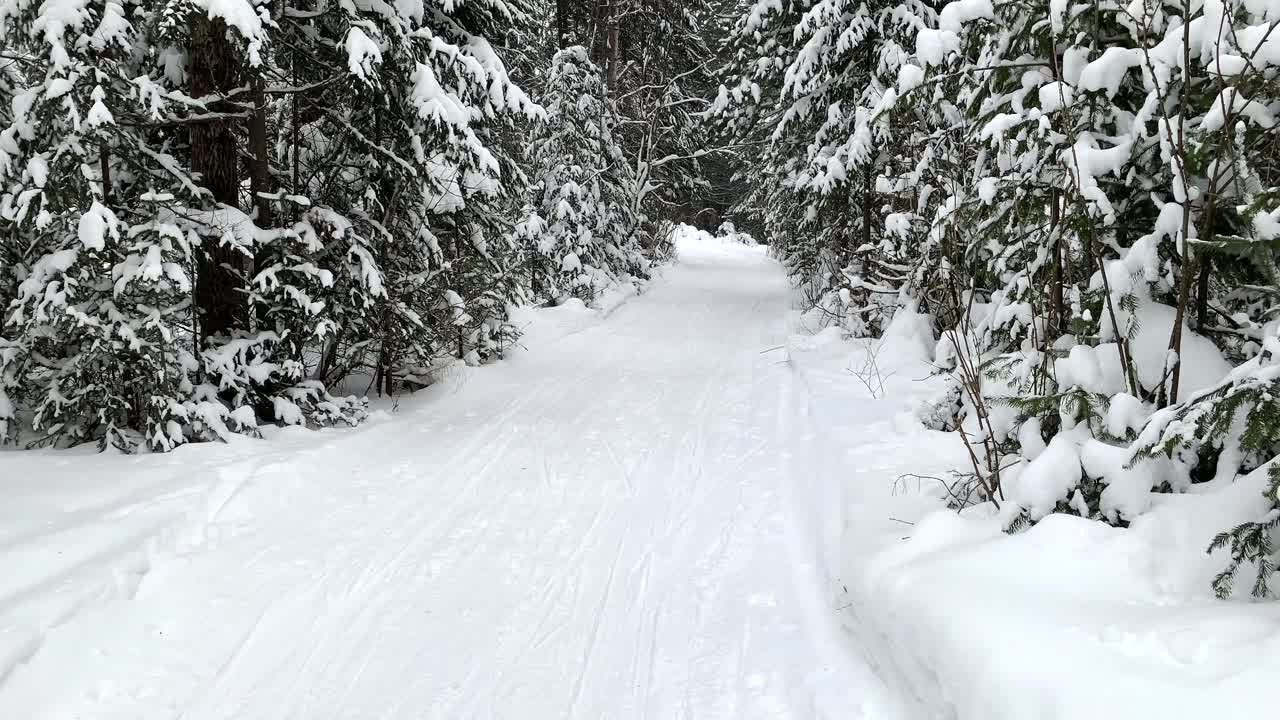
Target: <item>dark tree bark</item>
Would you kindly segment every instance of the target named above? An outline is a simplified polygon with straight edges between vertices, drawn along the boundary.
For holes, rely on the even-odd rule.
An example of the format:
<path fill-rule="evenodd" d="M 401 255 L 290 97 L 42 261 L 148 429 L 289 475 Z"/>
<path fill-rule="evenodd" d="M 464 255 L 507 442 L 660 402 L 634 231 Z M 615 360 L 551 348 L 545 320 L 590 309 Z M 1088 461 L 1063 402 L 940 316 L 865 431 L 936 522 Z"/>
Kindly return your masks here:
<path fill-rule="evenodd" d="M 570 0 L 556 0 L 556 4 L 557 44 L 558 49 L 563 49 L 569 46 L 569 36 L 570 32 L 569 27 L 569 6 Z"/>
<path fill-rule="evenodd" d="M 861 233 L 861 246 L 868 247 L 872 244 L 872 227 L 875 214 L 874 180 L 876 164 L 873 151 L 867 160 L 863 174 L 863 183 L 861 203 L 862 224 Z M 869 35 L 864 41 L 864 70 L 867 78 L 871 78 L 875 68 L 874 46 L 875 40 L 873 35 Z"/>
<path fill-rule="evenodd" d="M 606 78 L 609 90 L 615 97 L 619 94 L 617 86 L 620 61 L 619 0 L 610 0 L 607 4 L 607 31 L 606 40 L 608 53 Z"/>
<path fill-rule="evenodd" d="M 1183 243 L 1177 301 L 1174 321 L 1168 345 L 1168 357 L 1172 361 L 1168 383 L 1162 382 L 1155 406 L 1160 409 L 1178 401 L 1181 376 L 1181 352 L 1183 325 L 1186 321 L 1193 275 L 1195 271 L 1195 257 L 1187 240 L 1190 236 L 1192 211 L 1190 202 L 1184 200 L 1182 213 L 1181 236 Z M 1185 170 L 1189 155 L 1186 145 L 1185 119 L 1181 119 L 1176 151 L 1178 161 Z M 1183 24 L 1183 68 L 1191 68 L 1191 37 L 1189 24 Z M 1182 83 L 1180 101 L 1183 107 L 1189 107 L 1190 82 Z M 1191 17 L 1191 0 L 1183 0 L 1184 17 Z M 1184 174 L 1183 187 L 1184 194 L 1188 191 L 1188 182 Z M 1208 197 L 1212 203 L 1213 187 L 1211 182 Z M 1211 217 L 1211 205 L 1208 211 Z"/>
<path fill-rule="evenodd" d="M 607 22 L 609 15 L 609 0 L 596 0 L 591 4 L 592 11 L 590 41 L 588 46 L 592 60 L 603 73 L 607 63 Z"/>
<path fill-rule="evenodd" d="M 874 187 L 875 165 L 874 159 L 868 159 L 863 174 L 863 183 L 861 208 L 862 220 L 860 247 L 871 247 L 873 235 L 872 228 L 876 221 Z"/>
<path fill-rule="evenodd" d="M 1061 212 L 1059 194 L 1056 189 L 1050 191 L 1050 225 L 1053 243 L 1052 250 L 1053 275 L 1050 296 L 1051 309 L 1050 316 L 1051 328 L 1061 333 L 1066 332 L 1067 324 L 1064 293 L 1065 277 L 1065 255 L 1063 246 L 1064 234 L 1059 226 L 1061 222 Z M 1045 337 L 1046 344 L 1056 338 Z"/>
<path fill-rule="evenodd" d="M 237 268 L 243 260 L 233 248 L 222 246 L 216 237 L 206 237 L 197 261 L 197 282 L 194 294 L 200 341 L 243 327 L 246 313 Z M 239 176 L 237 162 L 237 141 L 232 118 L 221 118 L 190 125 L 191 171 L 200 175 L 200 184 L 209 191 L 213 202 L 234 207 L 238 206 Z M 191 16 L 190 51 L 191 94 L 195 97 L 223 94 L 235 87 L 235 59 L 226 37 L 227 27 L 221 20 L 212 20 L 197 13 Z M 208 104 L 210 112 L 229 112 L 235 109 L 220 101 Z"/>
<path fill-rule="evenodd" d="M 100 140 L 99 149 L 99 158 L 102 187 L 103 204 L 109 207 L 112 201 L 112 189 L 111 185 L 112 181 L 110 171 L 110 153 L 105 138 Z"/>
<path fill-rule="evenodd" d="M 270 194 L 273 190 L 270 171 L 269 138 L 266 116 L 266 105 L 262 79 L 258 78 L 254 83 L 253 97 L 254 111 L 250 119 L 249 134 L 253 158 L 252 175 L 250 180 L 257 225 L 264 228 L 269 227 L 275 222 L 271 201 L 263 198 L 261 194 Z"/>
<path fill-rule="evenodd" d="M 252 97 L 254 108 L 249 124 L 249 135 L 252 157 L 250 185 L 256 225 L 261 228 L 271 228 L 274 224 L 273 202 L 261 196 L 273 192 L 270 169 L 270 144 L 266 114 L 266 102 L 263 81 L 260 77 L 254 80 Z M 274 264 L 278 255 L 275 248 L 265 245 L 255 250 L 254 265 L 255 274 Z M 255 319 L 260 327 L 268 322 L 268 308 L 260 304 L 254 308 Z"/>
<path fill-rule="evenodd" d="M 1208 323 L 1208 300 L 1212 267 L 1212 259 L 1202 252 L 1200 259 L 1200 270 L 1197 285 L 1196 310 L 1196 330 L 1203 332 Z"/>

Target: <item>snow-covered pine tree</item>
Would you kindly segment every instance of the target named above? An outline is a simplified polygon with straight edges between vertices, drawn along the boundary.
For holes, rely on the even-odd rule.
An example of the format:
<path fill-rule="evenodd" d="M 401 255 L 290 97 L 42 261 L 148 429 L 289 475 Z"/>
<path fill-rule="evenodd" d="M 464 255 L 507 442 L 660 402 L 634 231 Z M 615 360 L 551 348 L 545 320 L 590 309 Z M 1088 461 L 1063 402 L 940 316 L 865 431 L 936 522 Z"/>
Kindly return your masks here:
<path fill-rule="evenodd" d="M 927 4 L 911 2 L 852 3 L 837 0 L 782 4 L 763 2 L 746 9 L 728 46 L 733 55 L 713 111 L 723 117 L 733 137 L 745 142 L 766 142 L 769 148 L 752 172 L 760 180 L 747 202 L 766 209 L 777 247 L 802 281 L 823 321 L 838 321 L 857 334 L 877 334 L 895 306 L 908 269 L 895 244 L 885 232 L 884 217 L 903 201 L 890 195 L 896 189 L 879 181 L 898 146 L 894 125 L 882 117 L 893 101 L 892 85 L 907 54 L 904 45 L 933 13 Z"/>
<path fill-rule="evenodd" d="M 669 220 L 701 211 L 708 190 L 700 162 L 710 152 L 714 154 L 701 114 L 708 105 L 713 53 L 709 45 L 713 9 L 706 0 L 659 0 L 626 7 L 618 29 L 618 66 L 614 83 L 613 92 L 620 117 L 617 135 L 633 167 L 638 189 L 632 212 L 650 219 Z"/>
<path fill-rule="evenodd" d="M 291 192 L 318 198 L 341 212 L 370 247 L 388 297 L 371 312 L 349 316 L 325 347 L 318 373 L 333 380 L 362 367 L 373 372 L 378 390 L 393 393 L 400 380 L 418 381 L 433 364 L 450 355 L 476 362 L 500 350 L 512 333 L 505 321 L 506 306 L 516 295 L 515 279 L 508 271 L 516 256 L 504 233 L 516 215 L 500 184 L 504 172 L 520 177 L 496 134 L 514 117 L 534 118 L 541 111 L 512 80 L 488 38 L 501 37 L 525 17 L 522 3 L 481 3 L 445 11 L 422 4 L 404 4 L 394 13 L 326 6 L 325 12 L 281 19 L 289 47 L 309 48 L 304 56 L 283 58 L 294 91 L 284 112 L 296 119 L 281 139 Z"/>
<path fill-rule="evenodd" d="M 1106 306 L 1101 289 L 1090 284 L 1101 254 L 1126 243 L 1117 216 L 1135 221 L 1151 207 L 1140 187 L 1141 168 L 1130 161 L 1130 145 L 1109 141 L 1124 132 L 1125 110 L 1140 96 L 1129 86 L 1120 95 L 1088 95 L 1077 86 L 1093 38 L 1119 30 L 1106 12 L 1080 12 L 1070 4 L 1060 17 L 1020 2 L 996 4 L 954 3 L 943 8 L 938 27 L 920 30 L 916 56 L 922 67 L 908 66 L 898 82 L 908 109 L 927 103 L 946 107 L 960 130 L 947 133 L 944 153 L 930 152 L 930 195 L 937 198 L 929 235 L 942 253 L 924 258 L 926 264 L 945 260 L 946 281 L 956 286 L 938 293 L 943 299 L 930 305 L 953 319 L 973 297 L 982 305 L 983 317 L 971 318 L 976 350 L 997 355 L 990 361 L 1016 389 L 1034 399 L 1047 429 L 1058 426 L 1058 406 L 1067 399 L 1054 388 L 1053 359 L 1077 342 L 1098 343 Z M 1087 408 L 1096 400 L 1082 397 L 1080 388 L 1062 388 L 1077 409 Z"/>
<path fill-rule="evenodd" d="M 0 29 L 15 41 L 16 70 L 6 66 L 4 92 L 18 99 L 0 132 L 0 236 L 5 256 L 18 260 L 0 285 L 13 297 L 0 338 L 0 418 L 8 435 L 24 424 L 48 442 L 71 443 L 94 439 L 129 449 L 141 441 L 156 449 L 254 428 L 261 418 L 291 423 L 359 420 L 361 403 L 331 397 L 322 381 L 337 381 L 367 355 L 390 357 L 388 378 L 445 353 L 477 357 L 499 345 L 513 282 L 495 243 L 514 214 L 496 198 L 502 164 L 485 139 L 503 114 L 536 115 L 537 109 L 511 81 L 484 35 L 519 22 L 521 5 L 472 3 L 459 10 L 400 2 L 392 12 L 326 4 L 306 13 L 277 3 L 176 1 L 161 4 L 98 2 L 75 5 L 0 3 Z M 391 278 L 402 295 L 389 297 Z"/>
<path fill-rule="evenodd" d="M 168 148 L 180 139 L 174 107 L 194 104 L 167 94 L 158 83 L 181 72 L 167 55 L 138 55 L 133 48 L 162 15 L 142 12 L 129 20 L 118 2 L 95 2 L 71 7 L 56 3 L 0 5 L 0 31 L 19 58 L 11 114 L 0 136 L 0 238 L 23 249 L 9 253 L 19 285 L 5 315 L 0 380 L 10 401 L 0 405 L 13 432 L 19 415 L 37 434 L 34 441 L 75 443 L 95 439 L 129 449 L 142 433 L 155 447 L 170 447 L 188 431 L 216 434 L 252 423 L 222 405 L 202 403 L 196 398 L 192 374 L 199 366 L 190 315 L 194 240 L 176 222 L 185 207 L 176 194 L 199 196 L 199 188 Z"/>
<path fill-rule="evenodd" d="M 984 369 L 979 394 L 1000 452 L 1022 458 L 1002 476 L 1010 483 L 1006 517 L 1015 524 L 1058 509 L 1124 524 L 1146 510 L 1151 492 L 1182 491 L 1199 482 L 1227 483 L 1276 457 L 1271 340 L 1275 315 L 1275 150 L 1274 10 L 1245 2 L 1214 3 L 1052 4 L 958 0 L 943 7 L 937 25 L 919 30 L 913 63 L 899 74 L 897 114 L 926 104 L 943 108 L 947 139 L 930 152 L 927 190 L 935 210 L 925 216 L 940 270 L 962 267 L 965 282 L 938 318 L 944 329 L 963 327 L 975 363 Z M 1238 569 L 1255 565 L 1254 593 L 1268 593 L 1267 577 L 1275 567 L 1276 491 L 1274 476 L 1257 499 L 1257 515 L 1220 536 L 1214 547 L 1229 547 L 1232 562 L 1214 585 L 1224 595 Z M 1048 463 L 1061 467 L 1066 457 L 1080 462 L 1076 483 L 1053 477 L 1055 499 L 1045 503 Z"/>
<path fill-rule="evenodd" d="M 719 88 L 708 113 L 722 142 L 735 147 L 739 162 L 738 179 L 748 186 L 734 211 L 770 245 L 772 251 L 787 263 L 790 274 L 803 285 L 817 288 L 808 298 L 816 303 L 830 286 L 839 266 L 822 260 L 821 241 L 809 231 L 819 222 L 817 211 L 794 186 L 793 179 L 804 162 L 808 134 L 798 131 L 800 122 L 791 122 L 791 132 L 779 132 L 783 112 L 785 73 L 799 47 L 795 29 L 812 3 L 798 0 L 776 3 L 764 1 L 742 3 L 721 51 L 726 63 L 718 70 Z"/>
<path fill-rule="evenodd" d="M 534 178 L 532 207 L 514 234 L 526 247 L 525 265 L 536 294 L 551 298 L 572 294 L 590 303 L 607 287 L 646 274 L 648 263 L 638 239 L 639 221 L 632 200 L 638 191 L 632 170 L 612 129 L 617 116 L 611 97 L 605 91 L 604 80 L 583 46 L 570 46 L 555 54 L 545 90 L 546 121 L 537 128 L 529 145 L 529 174 Z"/>
<path fill-rule="evenodd" d="M 576 44 L 585 47 L 592 62 L 599 68 L 617 112 L 613 132 L 637 179 L 630 212 L 640 219 L 647 254 L 660 253 L 659 243 L 667 234 L 655 225 L 692 215 L 709 203 L 710 190 L 702 176 L 700 160 L 707 156 L 706 129 L 698 113 L 706 107 L 712 54 L 707 42 L 715 25 L 710 4 L 704 0 L 683 3 L 664 0 L 649 3 L 601 2 L 594 0 L 562 0 L 547 8 L 559 50 Z"/>
<path fill-rule="evenodd" d="M 837 249 L 834 257 L 841 261 L 840 272 L 818 305 L 837 317 L 848 330 L 860 335 L 879 335 L 907 286 L 914 247 L 901 243 L 886 230 L 886 216 L 914 199 L 882 178 L 894 175 L 893 161 L 901 161 L 913 128 L 889 122 L 886 113 L 896 98 L 895 82 L 917 29 L 933 20 L 933 9 L 926 3 L 907 1 L 852 3 L 841 0 L 820 0 L 806 12 L 795 32 L 803 42 L 786 71 L 784 91 L 789 103 L 778 132 L 786 132 L 789 124 L 798 122 L 808 130 L 804 169 L 794 182 L 824 206 L 845 206 L 842 223 L 823 222 L 818 234 L 833 236 L 821 245 Z"/>
<path fill-rule="evenodd" d="M 754 180 L 746 204 L 823 314 L 846 317 L 849 308 L 874 309 L 855 289 L 883 299 L 882 319 L 900 302 L 930 312 L 943 335 L 936 362 L 955 371 L 966 391 L 958 426 L 976 449 L 973 476 L 1013 528 L 1060 510 L 1123 524 L 1147 511 L 1153 492 L 1181 492 L 1200 482 L 1228 483 L 1276 458 L 1273 357 L 1277 252 L 1276 9 L 1257 2 L 1030 3 L 1023 0 L 959 0 L 938 4 L 859 4 L 813 1 L 748 3 L 726 49 L 731 56 L 712 114 L 730 138 L 763 146 L 745 166 Z M 1232 559 L 1215 587 L 1225 594 L 1238 568 L 1256 565 L 1258 594 L 1276 563 L 1277 500 L 1273 477 L 1250 517 L 1218 537 Z M 875 333 L 876 322 L 855 323 L 853 329 Z"/>
<path fill-rule="evenodd" d="M 1156 456 L 1180 475 L 1206 481 L 1229 482 L 1240 475 L 1256 479 L 1269 466 L 1253 516 L 1217 536 L 1212 549 L 1227 548 L 1230 561 L 1213 586 L 1221 597 L 1231 595 L 1236 577 L 1245 567 L 1253 573 L 1252 594 L 1261 597 L 1275 594 L 1269 581 L 1280 561 L 1280 402 L 1280 277 L 1275 260 L 1280 256 L 1280 162 L 1276 110 L 1280 105 L 1280 7 L 1239 0 L 1198 6 L 1146 7 L 1132 16 L 1136 46 L 1129 57 L 1139 61 L 1150 96 L 1170 198 L 1153 232 L 1173 238 L 1175 324 L 1163 360 L 1166 369 L 1155 398 L 1156 408 L 1171 403 L 1150 416 L 1133 446 L 1139 462 Z M 1203 381 L 1204 350 L 1197 341 L 1205 334 L 1240 364 L 1211 384 Z"/>

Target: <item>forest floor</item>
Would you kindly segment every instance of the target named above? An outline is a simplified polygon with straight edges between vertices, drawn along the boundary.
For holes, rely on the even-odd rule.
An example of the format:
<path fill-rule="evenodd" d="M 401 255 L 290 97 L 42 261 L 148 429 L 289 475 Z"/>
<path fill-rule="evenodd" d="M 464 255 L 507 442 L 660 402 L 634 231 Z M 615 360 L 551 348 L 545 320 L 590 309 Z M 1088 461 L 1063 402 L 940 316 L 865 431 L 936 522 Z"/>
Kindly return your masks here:
<path fill-rule="evenodd" d="M 0 718 L 46 718 L 504 718 L 901 718 L 905 712 L 862 655 L 837 611 L 847 599 L 835 572 L 844 523 L 836 466 L 824 461 L 806 382 L 788 358 L 789 289 L 783 270 L 756 246 L 685 242 L 678 265 L 605 319 L 577 303 L 525 314 L 527 348 L 490 367 L 455 369 L 436 384 L 355 430 L 275 431 L 266 439 L 187 447 L 167 455 L 126 456 L 75 451 L 0 452 L 5 497 L 0 518 Z"/>

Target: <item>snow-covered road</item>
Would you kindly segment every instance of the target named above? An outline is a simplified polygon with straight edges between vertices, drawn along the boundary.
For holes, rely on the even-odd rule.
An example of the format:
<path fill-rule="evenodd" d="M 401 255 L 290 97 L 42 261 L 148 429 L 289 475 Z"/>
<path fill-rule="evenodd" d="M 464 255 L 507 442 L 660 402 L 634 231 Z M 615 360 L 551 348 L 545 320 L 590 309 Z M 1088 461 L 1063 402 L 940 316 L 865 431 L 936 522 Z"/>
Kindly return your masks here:
<path fill-rule="evenodd" d="M 0 564 L 9 576 L 0 587 L 0 718 L 243 719 L 398 718 L 899 718 L 899 710 L 838 624 L 826 550 L 837 535 L 839 497 L 826 470 L 814 464 L 806 400 L 785 360 L 787 285 L 781 269 L 757 248 L 709 244 L 683 247 L 681 263 L 603 322 L 573 307 L 546 311 L 528 339 L 532 349 L 497 365 L 450 378 L 387 418 L 355 431 L 295 432 L 221 448 L 182 450 L 170 457 L 102 458 L 103 477 L 51 480 L 55 489 L 132 482 L 129 496 L 89 501 L 61 490 L 61 519 L 24 525 L 0 511 Z M 12 478 L 56 464 L 51 456 L 7 453 L 0 466 Z M 92 458 L 70 456 L 65 467 L 93 468 Z"/>

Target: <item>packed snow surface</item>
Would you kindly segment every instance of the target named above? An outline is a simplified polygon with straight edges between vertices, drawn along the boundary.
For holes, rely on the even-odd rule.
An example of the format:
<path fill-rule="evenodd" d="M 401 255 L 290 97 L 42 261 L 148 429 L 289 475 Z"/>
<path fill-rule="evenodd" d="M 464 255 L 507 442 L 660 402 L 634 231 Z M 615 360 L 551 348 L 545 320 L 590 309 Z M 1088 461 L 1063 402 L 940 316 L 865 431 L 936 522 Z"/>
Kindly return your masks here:
<path fill-rule="evenodd" d="M 578 303 L 523 314 L 526 349 L 491 367 L 453 369 L 428 389 L 355 430 L 279 431 L 267 439 L 181 448 L 168 455 L 125 456 L 74 451 L 0 453 L 5 501 L 0 510 L 0 718 L 211 719 L 428 718 L 898 718 L 899 709 L 840 624 L 831 550 L 840 533 L 838 480 L 820 463 L 805 395 L 785 353 L 788 287 L 782 270 L 758 247 L 684 239 L 677 267 L 607 317 Z"/>

